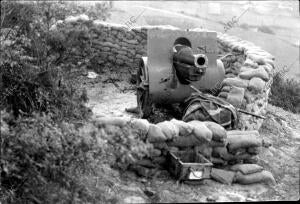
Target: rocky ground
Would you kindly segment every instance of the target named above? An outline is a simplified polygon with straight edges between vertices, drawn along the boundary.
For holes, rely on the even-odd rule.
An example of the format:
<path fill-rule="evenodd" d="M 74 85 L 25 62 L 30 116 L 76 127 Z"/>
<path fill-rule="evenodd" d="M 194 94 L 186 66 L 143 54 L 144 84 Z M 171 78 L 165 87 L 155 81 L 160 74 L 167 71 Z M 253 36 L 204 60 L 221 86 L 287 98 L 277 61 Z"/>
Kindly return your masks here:
<path fill-rule="evenodd" d="M 112 203 L 149 202 L 204 202 L 211 201 L 224 202 L 229 201 L 233 202 L 238 201 L 256 201 L 279 200 L 299 200 L 299 175 L 300 153 L 300 115 L 293 114 L 271 105 L 268 105 L 267 118 L 259 131 L 262 137 L 273 144 L 270 148 L 263 150 L 260 154 L 258 163 L 268 170 L 272 172 L 277 183 L 275 186 L 268 186 L 263 184 L 245 185 L 234 184 L 230 186 L 222 184 L 212 180 L 205 180 L 201 185 L 190 185 L 178 183 L 170 176 L 168 172 L 162 169 L 157 170 L 157 174 L 152 178 L 148 179 L 140 177 L 131 172 L 119 172 L 108 167 L 105 171 L 107 181 L 104 185 L 107 190 L 107 194 L 119 199 L 112 199 Z M 137 115 L 126 113 L 125 108 L 136 106 L 136 99 L 134 86 L 129 83 L 129 75 L 119 74 L 111 74 L 99 75 L 93 79 L 88 78 L 87 72 L 77 79 L 86 90 L 90 101 L 86 104 L 92 109 L 95 117 L 100 117 L 105 115 L 116 116 L 120 116 L 137 117 Z M 163 116 L 164 116 L 158 114 L 157 117 Z"/>

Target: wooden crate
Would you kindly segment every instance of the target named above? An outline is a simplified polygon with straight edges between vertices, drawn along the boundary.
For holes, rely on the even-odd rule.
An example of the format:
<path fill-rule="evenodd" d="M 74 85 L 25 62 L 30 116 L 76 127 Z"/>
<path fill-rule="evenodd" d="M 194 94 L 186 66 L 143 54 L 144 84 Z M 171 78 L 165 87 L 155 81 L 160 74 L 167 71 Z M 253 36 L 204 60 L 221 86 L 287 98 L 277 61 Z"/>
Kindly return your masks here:
<path fill-rule="evenodd" d="M 202 155 L 193 151 L 180 151 L 176 152 L 168 152 L 167 158 L 168 162 L 168 169 L 169 171 L 177 180 L 182 181 L 191 181 L 196 180 L 209 179 L 210 178 L 210 174 L 213 164 Z"/>

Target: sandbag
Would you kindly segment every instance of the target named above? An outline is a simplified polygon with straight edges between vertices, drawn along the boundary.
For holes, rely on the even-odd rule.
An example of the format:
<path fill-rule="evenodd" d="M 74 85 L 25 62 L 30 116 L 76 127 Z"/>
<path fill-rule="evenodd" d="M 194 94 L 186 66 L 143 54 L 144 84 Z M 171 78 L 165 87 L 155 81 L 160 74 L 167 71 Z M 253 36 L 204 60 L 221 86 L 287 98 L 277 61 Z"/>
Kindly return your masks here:
<path fill-rule="evenodd" d="M 160 156 L 158 157 L 154 157 L 153 156 L 152 161 L 155 165 L 156 164 L 164 166 L 162 165 L 166 164 L 167 161 L 165 156 Z"/>
<path fill-rule="evenodd" d="M 212 155 L 211 160 L 211 162 L 215 165 L 226 165 L 227 163 L 228 162 L 220 158 L 214 157 Z"/>
<path fill-rule="evenodd" d="M 252 157 L 252 155 L 245 152 L 245 153 L 236 154 L 236 155 L 229 153 L 226 147 L 215 147 L 214 149 L 213 147 L 212 156 L 214 157 L 218 157 L 224 159 L 222 160 L 230 161 L 232 163 L 237 163 L 244 160 L 253 158 Z"/>
<path fill-rule="evenodd" d="M 264 168 L 256 164 L 237 164 L 232 166 L 231 165 L 230 170 L 237 171 L 239 171 L 243 173 L 244 174 L 250 174 L 258 172 L 261 172 L 263 169 Z"/>
<path fill-rule="evenodd" d="M 259 159 L 258 156 L 253 156 L 249 158 L 243 160 L 244 163 L 253 164 L 254 164 L 258 163 Z"/>
<path fill-rule="evenodd" d="M 154 148 L 149 151 L 150 155 L 150 157 L 154 157 L 161 156 L 162 152 L 160 149 Z"/>
<path fill-rule="evenodd" d="M 167 142 L 161 142 L 159 143 L 153 143 L 153 147 L 160 150 L 167 150 L 169 148 L 167 144 L 165 143 Z"/>
<path fill-rule="evenodd" d="M 206 144 L 202 144 L 202 145 L 194 147 L 194 149 L 196 153 L 200 153 L 202 155 L 206 158 L 210 160 L 212 153 L 212 147 L 210 147 L 210 146 Z"/>
<path fill-rule="evenodd" d="M 225 139 L 226 141 L 227 135 L 227 133 L 224 127 L 214 122 L 207 121 L 203 123 L 207 126 L 207 128 L 213 133 L 212 137 L 212 140 L 217 141 L 222 141 L 222 143 Z"/>
<path fill-rule="evenodd" d="M 131 127 L 134 129 L 141 131 L 141 133 L 146 135 L 148 132 L 150 124 L 146 119 L 133 119 L 129 122 L 131 123 Z"/>
<path fill-rule="evenodd" d="M 227 141 L 225 140 L 221 142 L 217 142 L 213 140 L 210 142 L 210 146 L 214 148 L 215 147 L 225 147 L 227 145 Z"/>
<path fill-rule="evenodd" d="M 130 120 L 130 118 L 124 117 L 102 117 L 97 119 L 97 124 L 100 125 L 112 125 L 122 127 L 126 125 Z"/>
<path fill-rule="evenodd" d="M 149 178 L 153 177 L 154 175 L 157 171 L 156 169 L 152 168 L 151 169 L 140 165 L 134 164 L 136 165 L 131 165 L 130 168 L 130 170 L 134 171 L 140 176 L 146 177 Z"/>
<path fill-rule="evenodd" d="M 229 130 L 231 131 L 227 131 L 227 136 L 232 135 L 253 135 L 260 136 L 259 132 L 256 130 L 240 131 L 242 130 Z"/>
<path fill-rule="evenodd" d="M 218 157 L 223 159 L 224 160 L 228 161 L 236 159 L 234 158 L 236 157 L 232 154 L 231 154 L 228 152 L 226 147 L 215 147 L 214 149 L 213 147 L 212 156 L 219 158 Z"/>
<path fill-rule="evenodd" d="M 212 168 L 211 173 L 211 177 L 217 181 L 218 181 L 222 183 L 230 185 L 234 180 L 235 176 L 235 172 L 231 171 L 229 171 L 221 169 Z"/>
<path fill-rule="evenodd" d="M 151 143 L 156 143 L 165 142 L 167 139 L 163 132 L 162 131 L 160 127 L 152 124 L 149 125 L 149 130 L 147 136 L 148 141 Z"/>
<path fill-rule="evenodd" d="M 156 126 L 160 127 L 162 131 L 167 139 L 167 140 L 171 140 L 172 138 L 180 136 L 179 135 L 179 128 L 172 123 L 173 122 L 168 121 L 164 121 L 164 122 L 157 123 Z"/>
<path fill-rule="evenodd" d="M 243 153 L 235 155 L 234 154 L 234 159 L 230 160 L 236 162 L 237 163 L 241 161 L 243 161 L 251 159 L 251 158 L 254 156 L 248 153 Z"/>
<path fill-rule="evenodd" d="M 240 148 L 258 147 L 262 145 L 262 139 L 258 138 L 256 135 L 252 134 L 248 134 L 246 135 L 227 135 L 228 145 L 227 145 L 229 152 L 235 152 L 233 151 L 239 148 Z"/>
<path fill-rule="evenodd" d="M 185 136 L 191 134 L 193 131 L 193 126 L 192 126 L 189 124 L 185 122 L 179 120 L 173 119 L 169 121 L 174 124 L 179 130 L 179 135 L 181 136 Z"/>
<path fill-rule="evenodd" d="M 233 105 L 234 105 L 234 106 L 239 108 L 242 104 L 244 97 L 244 95 L 245 89 L 243 88 L 232 86 L 232 88 L 228 94 L 227 98 L 226 100 Z"/>
<path fill-rule="evenodd" d="M 249 154 L 258 155 L 260 151 L 261 147 L 249 147 L 251 148 L 247 148 L 247 151 Z"/>
<path fill-rule="evenodd" d="M 262 183 L 271 184 L 275 185 L 276 183 L 276 182 L 271 172 L 264 170 L 263 171 L 254 173 L 252 174 L 246 174 L 246 175 L 240 172 L 237 172 L 235 177 L 235 181 L 236 183 L 245 184 Z"/>
<path fill-rule="evenodd" d="M 212 139 L 212 133 L 207 127 L 204 123 L 196 120 L 188 122 L 188 123 L 194 127 L 193 133 L 192 133 L 198 140 L 203 141 L 210 142 Z"/>
<path fill-rule="evenodd" d="M 243 154 L 247 152 L 247 148 L 239 148 L 235 149 L 236 150 L 229 152 L 232 153 L 234 155 L 239 155 Z"/>
<path fill-rule="evenodd" d="M 177 137 L 175 138 L 171 141 L 166 142 L 168 146 L 185 147 L 191 147 L 198 146 L 204 143 L 206 141 L 200 140 L 193 134 L 191 134 L 187 136 L 183 136 Z"/>
<path fill-rule="evenodd" d="M 142 159 L 136 162 L 135 164 L 141 166 L 149 168 L 155 168 L 156 167 L 150 159 L 149 159 L 143 158 L 145 159 Z"/>

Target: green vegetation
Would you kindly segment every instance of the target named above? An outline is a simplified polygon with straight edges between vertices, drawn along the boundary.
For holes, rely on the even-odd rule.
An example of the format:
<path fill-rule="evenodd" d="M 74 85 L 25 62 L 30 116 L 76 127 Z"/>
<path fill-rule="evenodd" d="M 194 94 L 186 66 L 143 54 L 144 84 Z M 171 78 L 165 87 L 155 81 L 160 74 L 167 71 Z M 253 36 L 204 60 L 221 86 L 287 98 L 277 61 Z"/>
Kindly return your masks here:
<path fill-rule="evenodd" d="M 67 203 L 108 202 L 115 197 L 109 193 L 104 184 L 110 180 L 104 176 L 103 171 L 113 165 L 118 168 L 126 168 L 134 159 L 147 153 L 147 148 L 143 146 L 144 152 L 140 150 L 134 155 L 130 155 L 131 149 L 142 145 L 135 143 L 137 135 L 127 131 L 123 133 L 117 129 L 108 133 L 100 130 L 101 126 L 95 124 L 90 121 L 90 111 L 84 104 L 88 99 L 85 92 L 74 86 L 70 77 L 70 72 L 79 61 L 72 58 L 72 48 L 79 46 L 82 52 L 90 50 L 85 34 L 78 29 L 71 30 L 57 25 L 58 29 L 50 29 L 59 20 L 64 20 L 66 16 L 85 13 L 92 19 L 99 18 L 103 20 L 109 15 L 109 7 L 105 4 L 97 4 L 94 8 L 76 7 L 63 2 L 55 3 L 41 1 L 33 2 L 18 3 L 14 2 L 1 2 L 1 30 L 0 37 L 1 43 L 0 70 L 1 104 L 0 171 L 0 203 Z M 120 144 L 119 149 L 113 145 L 116 139 Z M 125 139 L 121 139 L 121 135 L 130 135 Z M 95 178 L 99 184 L 95 184 Z"/>
<path fill-rule="evenodd" d="M 285 70 L 284 72 L 278 72 L 274 75 L 272 87 L 271 85 L 271 94 L 269 100 L 271 104 L 276 106 L 281 107 L 286 110 L 290 111 L 294 113 L 300 113 L 300 82 L 295 79 L 291 78 L 285 78 L 285 74 L 289 71 Z"/>
<path fill-rule="evenodd" d="M 144 143 L 136 138 L 140 135 L 129 128 L 106 127 L 94 121 L 90 121 L 77 127 L 74 123 L 64 122 L 59 123 L 51 118 L 51 114 L 46 115 L 34 114 L 30 117 L 20 117 L 16 119 L 10 114 L 1 110 L 1 176 L 0 201 L 4 203 L 71 203 L 75 202 L 84 203 L 107 203 L 119 198 L 117 194 L 108 194 L 109 183 L 116 179 L 116 175 L 110 175 L 116 171 L 111 166 L 117 169 L 124 170 L 139 159 L 148 155 L 152 147 L 150 144 Z"/>

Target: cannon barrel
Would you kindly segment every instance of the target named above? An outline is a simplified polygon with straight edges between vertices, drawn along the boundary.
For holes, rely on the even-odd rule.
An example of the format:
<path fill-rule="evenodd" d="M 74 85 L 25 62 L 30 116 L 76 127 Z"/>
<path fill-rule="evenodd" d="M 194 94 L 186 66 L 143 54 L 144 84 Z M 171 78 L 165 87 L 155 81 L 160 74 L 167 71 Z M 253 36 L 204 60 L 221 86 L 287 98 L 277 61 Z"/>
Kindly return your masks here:
<path fill-rule="evenodd" d="M 178 44 L 173 47 L 174 56 L 173 54 L 173 61 L 175 61 L 200 68 L 206 67 L 208 62 L 206 55 L 202 54 L 193 54 L 193 53 L 192 49 L 189 46 Z"/>

